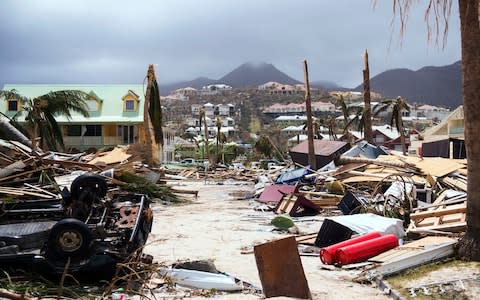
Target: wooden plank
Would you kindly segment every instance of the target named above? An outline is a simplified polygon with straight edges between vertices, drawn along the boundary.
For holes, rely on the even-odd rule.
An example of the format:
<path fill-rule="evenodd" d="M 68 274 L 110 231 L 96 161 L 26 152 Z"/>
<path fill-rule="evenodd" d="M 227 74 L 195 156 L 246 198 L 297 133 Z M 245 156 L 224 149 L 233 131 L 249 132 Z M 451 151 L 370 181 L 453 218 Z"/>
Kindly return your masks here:
<path fill-rule="evenodd" d="M 307 241 L 313 238 L 313 239 L 317 239 L 316 238 L 318 234 L 319 233 L 311 233 L 313 234 L 308 234 L 300 236 L 297 236 L 296 239 L 297 243 L 301 243 L 305 241 Z"/>
<path fill-rule="evenodd" d="M 46 164 L 58 164 L 62 165 L 66 167 L 77 167 L 83 169 L 90 170 L 94 169 L 102 171 L 103 169 L 102 167 L 95 165 L 91 165 L 93 164 L 79 162 L 73 161 L 66 161 L 50 159 L 42 159 L 42 162 Z"/>
<path fill-rule="evenodd" d="M 254 246 L 254 253 L 258 271 L 264 294 L 266 298 L 282 296 L 299 298 L 304 299 L 311 299 L 311 295 L 297 248 L 298 247 L 294 236 Z"/>
<path fill-rule="evenodd" d="M 350 163 L 345 165 L 344 165 L 339 168 L 332 173 L 331 175 L 332 177 L 336 177 L 342 174 L 346 173 L 350 171 L 357 170 L 357 169 L 365 167 L 367 164 L 363 163 Z"/>
<path fill-rule="evenodd" d="M 50 199 L 54 198 L 56 198 L 49 195 L 42 194 L 24 190 L 25 189 L 5 188 L 0 188 L 0 193 L 6 194 L 19 195 L 28 195 L 37 197 Z"/>
<path fill-rule="evenodd" d="M 466 222 L 458 221 L 460 222 L 443 224 L 436 226 L 427 226 L 417 227 L 411 230 L 408 231 L 412 232 L 421 232 L 431 230 L 443 231 L 454 232 L 458 232 L 465 231 L 466 229 Z"/>
<path fill-rule="evenodd" d="M 21 177 L 26 177 L 26 175 L 33 174 L 33 173 L 41 171 L 48 168 L 49 167 L 41 167 L 34 170 L 24 172 L 20 173 L 19 173 L 12 175 L 6 177 L 0 178 L 0 182 L 3 181 L 7 181 L 14 178 Z"/>
<path fill-rule="evenodd" d="M 427 211 L 412 213 L 409 217 L 414 220 L 423 219 L 430 217 L 436 217 L 453 214 L 458 213 L 464 213 L 466 210 L 466 204 L 462 204 L 458 205 L 452 205 L 445 208 L 440 208 L 435 210 Z"/>

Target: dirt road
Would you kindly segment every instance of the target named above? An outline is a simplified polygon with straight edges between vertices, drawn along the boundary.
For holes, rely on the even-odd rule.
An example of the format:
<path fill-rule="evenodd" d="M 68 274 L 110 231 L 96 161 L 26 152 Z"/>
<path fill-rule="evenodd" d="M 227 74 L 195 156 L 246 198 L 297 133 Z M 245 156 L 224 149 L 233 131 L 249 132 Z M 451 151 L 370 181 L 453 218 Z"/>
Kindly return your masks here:
<path fill-rule="evenodd" d="M 170 206 L 158 205 L 154 206 L 155 222 L 145 252 L 154 256 L 156 261 L 170 264 L 179 261 L 203 259 L 213 259 L 217 269 L 230 274 L 261 287 L 254 256 L 253 254 L 241 254 L 242 249 L 251 249 L 254 244 L 287 236 L 273 232 L 268 224 L 275 214 L 271 212 L 261 212 L 253 210 L 254 202 L 246 200 L 236 200 L 229 194 L 240 191 L 252 191 L 254 186 L 245 184 L 223 184 L 181 181 L 173 184 L 178 188 L 199 191 L 198 199 L 191 204 L 176 206 Z M 330 271 L 321 269 L 321 262 L 318 256 L 301 258 L 313 299 L 390 299 L 378 290 L 369 286 L 353 283 L 350 279 L 355 275 L 349 271 Z M 314 220 L 309 222 L 302 222 L 298 224 L 301 231 L 318 231 L 322 222 Z M 238 293 L 218 296 L 222 299 L 260 299 L 262 295 L 243 294 Z"/>

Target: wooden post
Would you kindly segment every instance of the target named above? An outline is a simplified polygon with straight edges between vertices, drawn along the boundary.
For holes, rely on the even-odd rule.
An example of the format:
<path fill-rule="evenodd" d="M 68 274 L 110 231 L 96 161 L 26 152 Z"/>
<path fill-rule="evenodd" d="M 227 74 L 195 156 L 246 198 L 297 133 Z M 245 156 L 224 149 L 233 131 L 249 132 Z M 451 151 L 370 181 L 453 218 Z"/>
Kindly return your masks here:
<path fill-rule="evenodd" d="M 314 146 L 313 127 L 312 117 L 311 100 L 310 87 L 308 75 L 308 69 L 307 60 L 304 60 L 304 67 L 305 87 L 306 91 L 305 92 L 306 112 L 307 116 L 307 124 L 308 146 L 308 160 L 311 168 L 316 170 L 316 162 Z"/>
<path fill-rule="evenodd" d="M 365 49 L 364 59 L 363 82 L 364 109 L 364 134 L 365 140 L 369 143 L 373 143 L 372 130 L 371 106 L 370 82 L 369 72 L 368 53 Z"/>

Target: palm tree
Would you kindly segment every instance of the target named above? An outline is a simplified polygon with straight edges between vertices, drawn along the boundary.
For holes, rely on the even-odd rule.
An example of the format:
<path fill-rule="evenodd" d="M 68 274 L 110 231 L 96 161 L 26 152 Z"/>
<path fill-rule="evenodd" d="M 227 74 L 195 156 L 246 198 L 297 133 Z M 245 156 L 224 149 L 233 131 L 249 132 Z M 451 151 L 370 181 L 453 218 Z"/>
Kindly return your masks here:
<path fill-rule="evenodd" d="M 330 139 L 333 140 L 337 140 L 337 137 L 335 131 L 335 118 L 331 117 L 333 116 L 328 116 L 326 120 L 326 124 L 328 129 Z"/>
<path fill-rule="evenodd" d="M 364 132 L 364 128 L 365 128 L 364 124 L 365 120 L 365 112 L 363 107 L 359 106 L 360 107 L 353 107 L 350 109 L 354 112 L 354 117 L 351 119 L 349 119 L 345 127 L 344 132 L 347 132 L 350 127 L 354 124 L 358 125 L 357 126 L 357 131 L 362 132 Z"/>
<path fill-rule="evenodd" d="M 266 135 L 261 135 L 255 144 L 255 150 L 259 153 L 265 156 L 265 157 L 270 158 L 272 154 L 273 150 L 273 147 L 271 142 L 268 136 Z"/>
<path fill-rule="evenodd" d="M 380 113 L 392 108 L 392 114 L 390 120 L 390 126 L 393 126 L 394 123 L 396 128 L 399 131 L 402 147 L 403 154 L 406 155 L 407 150 L 406 148 L 404 126 L 403 127 L 402 113 L 405 111 L 409 112 L 410 108 L 407 102 L 400 96 L 395 99 L 389 99 L 385 100 L 378 104 L 374 108 L 374 116 L 376 116 Z"/>
<path fill-rule="evenodd" d="M 314 139 L 322 139 L 321 133 L 320 131 L 322 124 L 320 123 L 324 121 L 322 120 L 316 120 L 312 122 L 313 131 L 314 137 Z M 307 129 L 307 122 L 304 122 L 303 127 L 302 129 L 305 130 Z M 297 140 L 298 142 L 299 135 L 298 133 L 297 136 Z"/>
<path fill-rule="evenodd" d="M 480 159 L 480 140 L 476 135 L 480 130 L 480 21 L 479 0 L 458 0 L 460 22 L 462 58 L 463 100 L 465 124 L 465 139 L 468 163 L 467 200 L 467 228 L 465 236 L 459 241 L 458 254 L 465 259 L 480 261 L 480 202 L 477 197 L 480 193 Z M 433 13 L 436 17 L 437 33 L 439 22 L 447 22 L 453 0 L 427 1 L 426 15 Z M 393 0 L 394 13 L 400 15 L 402 32 L 405 28 L 406 20 L 408 16 L 408 8 L 418 1 L 409 0 L 405 1 Z M 446 23 L 445 29 L 449 28 Z"/>
<path fill-rule="evenodd" d="M 344 129 L 343 133 L 345 133 L 348 129 L 349 118 L 350 112 L 349 108 L 346 103 L 343 96 L 341 94 L 340 96 L 336 101 L 337 103 L 340 107 L 342 111 L 344 119 Z"/>
<path fill-rule="evenodd" d="M 143 124 L 140 128 L 140 139 L 144 145 L 146 152 L 146 159 L 149 164 L 161 162 L 161 157 L 155 153 L 161 153 L 161 147 L 163 147 L 162 111 L 160 99 L 160 93 L 155 73 L 154 66 L 150 64 L 147 71 L 147 75 L 145 79 L 147 81 L 147 85 L 145 93 Z"/>
<path fill-rule="evenodd" d="M 43 148 L 47 147 L 52 150 L 57 150 L 59 145 L 64 150 L 63 134 L 60 127 L 56 121 L 55 116 L 63 115 L 70 119 L 72 111 L 80 114 L 85 117 L 89 116 L 86 100 L 92 96 L 82 91 L 74 90 L 67 90 L 50 92 L 44 95 L 33 98 L 28 98 L 19 94 L 14 90 L 10 91 L 0 91 L 0 98 L 9 99 L 16 99 L 22 103 L 23 111 L 25 114 L 25 127 L 31 133 L 32 145 L 32 150 L 35 150 L 37 137 L 40 137 L 40 147 Z M 14 118 L 18 117 L 20 111 Z"/>

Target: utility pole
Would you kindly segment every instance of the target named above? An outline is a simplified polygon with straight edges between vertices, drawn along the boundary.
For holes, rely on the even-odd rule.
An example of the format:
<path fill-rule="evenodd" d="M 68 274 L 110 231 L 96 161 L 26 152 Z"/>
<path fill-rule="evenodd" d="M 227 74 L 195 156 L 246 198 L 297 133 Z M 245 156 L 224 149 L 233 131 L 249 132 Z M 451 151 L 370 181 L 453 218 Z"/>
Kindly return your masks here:
<path fill-rule="evenodd" d="M 306 105 L 307 123 L 308 145 L 308 161 L 311 169 L 317 170 L 316 166 L 316 162 L 314 146 L 313 126 L 312 117 L 311 100 L 310 87 L 308 73 L 308 69 L 307 60 L 304 60 L 304 66 L 305 88 L 305 99 Z"/>

